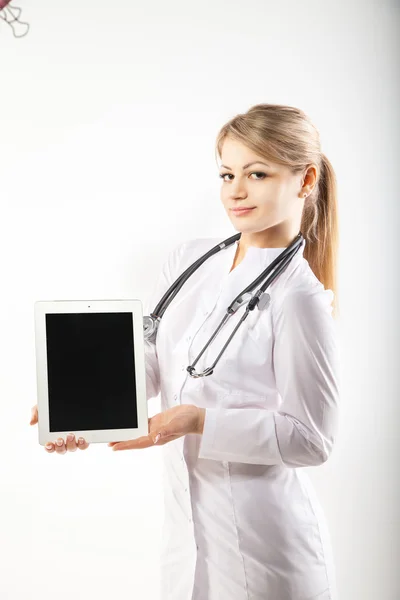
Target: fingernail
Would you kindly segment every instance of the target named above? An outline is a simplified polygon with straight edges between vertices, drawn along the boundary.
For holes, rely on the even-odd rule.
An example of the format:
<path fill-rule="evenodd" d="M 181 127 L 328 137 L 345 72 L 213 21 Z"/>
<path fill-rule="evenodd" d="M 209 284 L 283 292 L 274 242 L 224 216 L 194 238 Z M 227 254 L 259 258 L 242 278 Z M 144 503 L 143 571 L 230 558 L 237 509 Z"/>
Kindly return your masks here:
<path fill-rule="evenodd" d="M 160 432 L 156 437 L 154 441 L 154 444 L 156 444 L 160 438 L 161 436 Z"/>
<path fill-rule="evenodd" d="M 71 441 L 74 439 L 74 435 L 72 434 L 68 434 L 67 438 L 70 442 Z"/>
<path fill-rule="evenodd" d="M 63 440 L 57 440 L 56 443 L 58 446 L 62 446 L 63 442 Z"/>
<path fill-rule="evenodd" d="M 79 438 L 79 444 L 83 445 L 84 443 L 84 439 L 83 438 Z"/>
<path fill-rule="evenodd" d="M 48 444 L 46 444 L 46 448 L 48 449 L 52 449 L 52 444 L 50 443 Z"/>

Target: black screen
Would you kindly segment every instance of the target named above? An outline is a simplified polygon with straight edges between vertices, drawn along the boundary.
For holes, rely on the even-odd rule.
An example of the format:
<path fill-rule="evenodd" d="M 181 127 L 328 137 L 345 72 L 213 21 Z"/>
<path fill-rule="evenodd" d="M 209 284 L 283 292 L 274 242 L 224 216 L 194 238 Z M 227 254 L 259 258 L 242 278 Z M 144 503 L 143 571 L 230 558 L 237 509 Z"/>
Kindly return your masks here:
<path fill-rule="evenodd" d="M 64 314 L 50 313 L 45 315 L 46 331 L 49 407 L 49 432 L 101 430 L 138 427 L 137 412 L 133 328 L 132 313 L 80 313 Z"/>

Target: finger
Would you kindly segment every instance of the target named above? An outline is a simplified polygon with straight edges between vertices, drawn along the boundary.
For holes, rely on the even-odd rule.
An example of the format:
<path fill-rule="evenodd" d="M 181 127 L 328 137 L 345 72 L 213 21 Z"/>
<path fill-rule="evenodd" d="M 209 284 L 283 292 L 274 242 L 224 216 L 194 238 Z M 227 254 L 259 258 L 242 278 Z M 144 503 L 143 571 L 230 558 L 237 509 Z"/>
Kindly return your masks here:
<path fill-rule="evenodd" d="M 33 425 L 37 423 L 38 421 L 38 414 L 37 405 L 31 409 L 31 416 L 30 425 Z"/>
<path fill-rule="evenodd" d="M 142 449 L 150 447 L 156 445 L 163 445 L 178 438 L 182 435 L 168 435 L 164 434 L 162 437 L 158 438 L 156 444 L 150 435 L 141 437 L 134 440 L 130 440 L 125 442 L 112 442 L 108 444 L 114 450 Z M 153 433 L 153 435 L 156 440 L 156 435 L 155 437 Z"/>
<path fill-rule="evenodd" d="M 154 445 L 153 440 L 148 436 L 144 436 L 137 439 L 114 443 L 112 450 L 115 451 L 135 449 L 142 449 L 150 447 Z"/>
<path fill-rule="evenodd" d="M 84 438 L 80 437 L 79 436 L 77 446 L 80 450 L 84 450 L 88 448 L 89 446 L 89 444 Z"/>
<path fill-rule="evenodd" d="M 54 444 L 50 442 L 45 445 L 45 450 L 49 453 L 53 453 L 55 451 Z"/>
<path fill-rule="evenodd" d="M 58 438 L 55 443 L 55 447 L 56 453 L 61 454 L 65 454 L 67 450 L 66 449 L 63 438 Z"/>
<path fill-rule="evenodd" d="M 67 435 L 66 442 L 66 450 L 68 451 L 75 452 L 77 449 L 77 445 L 75 437 L 75 435 L 71 433 Z"/>

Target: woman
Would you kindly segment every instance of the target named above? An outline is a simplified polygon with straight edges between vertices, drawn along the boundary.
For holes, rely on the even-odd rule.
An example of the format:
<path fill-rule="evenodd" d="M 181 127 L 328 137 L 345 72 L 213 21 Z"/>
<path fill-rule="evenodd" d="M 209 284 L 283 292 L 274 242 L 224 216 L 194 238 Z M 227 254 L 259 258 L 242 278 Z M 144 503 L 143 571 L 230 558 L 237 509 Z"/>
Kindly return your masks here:
<path fill-rule="evenodd" d="M 161 598 L 170 600 L 336 600 L 335 577 L 330 541 L 324 514 L 303 467 L 318 466 L 329 458 L 337 432 L 339 388 L 339 356 L 333 312 L 336 255 L 338 236 L 335 175 L 330 163 L 321 150 L 318 132 L 300 109 L 263 103 L 230 120 L 218 134 L 217 149 L 222 162 L 220 169 L 222 203 L 235 229 L 242 233 L 238 242 L 212 256 L 190 277 L 167 309 L 161 321 L 155 343 L 146 341 L 146 374 L 148 399 L 161 392 L 162 412 L 149 420 L 149 436 L 130 441 L 109 443 L 113 450 L 144 448 L 154 444 L 164 446 L 165 530 L 162 554 Z M 271 299 L 267 309 L 251 311 L 230 342 L 210 377 L 191 378 L 187 370 L 214 332 L 232 300 L 268 266 L 291 243 L 300 231 L 305 237 L 299 251 L 268 289 Z M 186 240 L 170 253 L 144 314 L 149 314 L 176 278 L 198 258 L 223 239 Z M 242 315 L 243 307 L 233 315 L 195 365 L 197 373 L 212 365 Z M 75 436 L 54 450 L 59 453 L 76 449 Z M 252 209 L 242 213 L 233 211 L 240 208 Z"/>

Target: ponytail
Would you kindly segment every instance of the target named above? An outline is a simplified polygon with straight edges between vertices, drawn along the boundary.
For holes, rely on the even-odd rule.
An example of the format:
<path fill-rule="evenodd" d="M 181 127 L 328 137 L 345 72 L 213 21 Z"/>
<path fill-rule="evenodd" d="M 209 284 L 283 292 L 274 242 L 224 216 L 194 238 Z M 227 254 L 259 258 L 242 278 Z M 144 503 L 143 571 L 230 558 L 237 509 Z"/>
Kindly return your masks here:
<path fill-rule="evenodd" d="M 334 170 L 328 158 L 322 153 L 321 158 L 321 171 L 319 180 L 312 193 L 308 198 L 304 207 L 300 230 L 307 241 L 304 251 L 304 257 L 308 262 L 313 272 L 326 289 L 330 289 L 334 292 L 333 309 L 333 316 L 337 316 L 338 307 L 337 294 L 337 270 L 336 263 L 339 239 L 339 233 L 337 207 L 337 185 Z"/>

